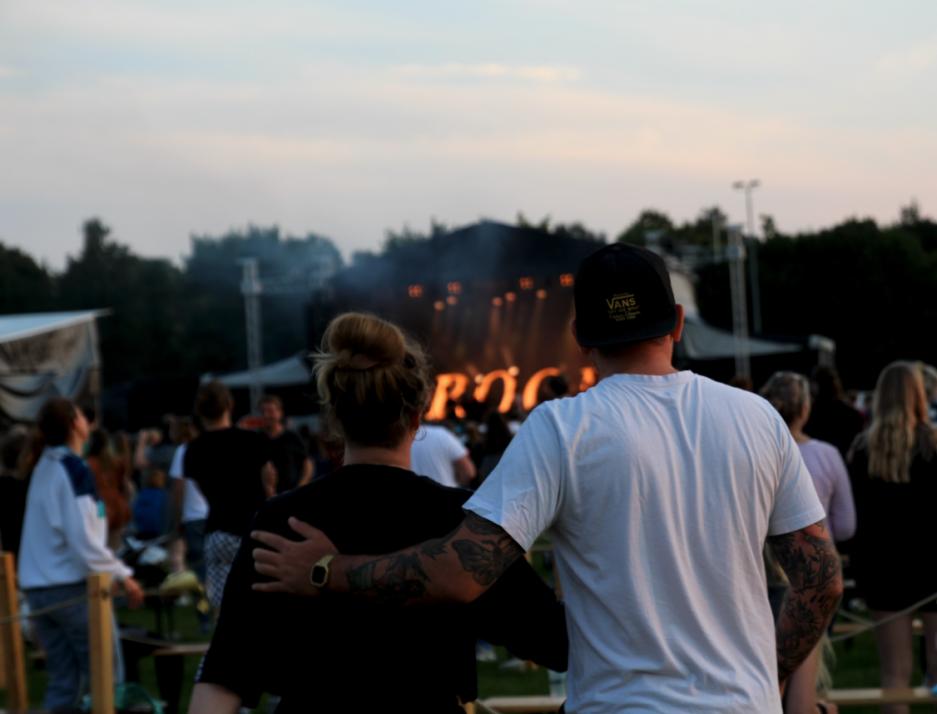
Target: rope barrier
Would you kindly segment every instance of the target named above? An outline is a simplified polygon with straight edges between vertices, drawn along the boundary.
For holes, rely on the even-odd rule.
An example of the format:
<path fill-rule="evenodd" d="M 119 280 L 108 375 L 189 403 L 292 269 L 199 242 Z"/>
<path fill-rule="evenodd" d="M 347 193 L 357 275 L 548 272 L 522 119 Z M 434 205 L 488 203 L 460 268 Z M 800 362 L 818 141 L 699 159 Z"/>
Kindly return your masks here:
<path fill-rule="evenodd" d="M 863 625 L 867 625 L 874 624 L 874 621 L 859 616 L 849 611 L 844 609 L 839 611 L 837 615 L 858 624 Z"/>
<path fill-rule="evenodd" d="M 88 595 L 81 595 L 41 609 L 19 614 L 15 616 L 0 618 L 0 627 L 15 621 L 21 622 L 42 616 L 58 610 L 64 609 L 89 600 Z M 158 588 L 154 588 L 143 591 L 143 597 L 150 597 L 158 596 L 162 597 L 178 597 L 177 593 L 169 594 L 162 591 Z"/>
<path fill-rule="evenodd" d="M 59 610 L 64 609 L 88 600 L 87 595 L 82 595 L 70 599 L 38 610 L 26 613 L 22 613 L 15 616 L 0 618 L 0 626 L 12 623 L 18 621 L 22 622 L 32 618 L 38 617 Z"/>
<path fill-rule="evenodd" d="M 867 625 L 852 633 L 848 633 L 829 638 L 832 644 L 855 637 L 875 629 L 883 625 L 908 615 L 914 612 L 921 607 L 933 601 L 937 600 L 937 593 L 935 593 L 919 601 L 901 611 L 892 614 L 878 621 L 868 621 Z"/>

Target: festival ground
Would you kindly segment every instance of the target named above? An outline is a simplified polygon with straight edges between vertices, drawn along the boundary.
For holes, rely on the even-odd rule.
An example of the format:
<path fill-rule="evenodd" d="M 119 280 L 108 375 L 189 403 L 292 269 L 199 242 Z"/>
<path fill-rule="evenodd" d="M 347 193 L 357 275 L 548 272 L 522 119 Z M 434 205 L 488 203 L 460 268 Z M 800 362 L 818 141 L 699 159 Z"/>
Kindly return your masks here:
<path fill-rule="evenodd" d="M 836 662 L 833 673 L 834 689 L 879 687 L 878 659 L 872 634 L 866 633 L 850 641 L 836 644 Z M 507 657 L 499 648 L 497 662 L 478 662 L 479 695 L 482 699 L 493 696 L 546 694 L 548 690 L 547 671 L 542 669 L 525 671 L 501 668 Z M 188 642 L 207 640 L 207 636 L 201 634 L 192 607 L 177 607 L 175 616 L 178 640 Z M 45 687 L 46 674 L 36 664 L 35 658 L 28 657 L 28 683 L 31 705 L 38 707 Z M 148 610 L 120 610 L 117 615 L 121 624 L 148 628 L 153 628 L 153 613 Z M 179 711 L 186 712 L 199 657 L 185 657 L 183 690 Z M 148 657 L 141 664 L 142 684 L 151 692 L 156 692 L 156 684 L 153 659 Z M 878 707 L 856 707 L 842 710 L 851 714 L 878 714 Z M 916 665 L 912 682 L 916 687 L 922 680 L 920 667 Z M 932 706 L 912 706 L 912 714 L 933 711 Z M 5 693 L 0 690 L 0 707 L 6 703 Z M 266 701 L 255 712 L 266 714 Z"/>

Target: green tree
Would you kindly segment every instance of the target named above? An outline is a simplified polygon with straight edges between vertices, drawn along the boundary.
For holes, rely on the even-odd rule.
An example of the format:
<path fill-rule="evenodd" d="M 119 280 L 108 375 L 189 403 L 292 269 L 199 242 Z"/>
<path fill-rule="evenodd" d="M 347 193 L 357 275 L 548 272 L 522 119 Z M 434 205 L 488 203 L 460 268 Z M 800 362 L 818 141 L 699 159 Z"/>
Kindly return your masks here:
<path fill-rule="evenodd" d="M 133 254 L 128 247 L 110 239 L 110 228 L 95 217 L 84 224 L 83 231 L 84 238 L 82 252 L 76 257 L 69 257 L 65 271 L 58 280 L 60 306 L 65 309 L 109 309 L 111 314 L 99 321 L 104 382 L 110 385 L 142 377 L 176 375 L 184 372 L 187 366 L 180 357 L 184 352 L 182 324 L 179 319 L 181 299 L 181 273 L 166 259 L 144 259 Z"/>
<path fill-rule="evenodd" d="M 645 209 L 639 215 L 618 237 L 616 241 L 631 243 L 637 245 L 645 245 L 653 240 L 658 240 L 673 232 L 674 225 L 671 219 L 663 212 L 652 209 Z"/>
<path fill-rule="evenodd" d="M 16 248 L 8 248 L 0 243 L 0 314 L 46 311 L 54 307 L 54 279 L 46 268 L 36 263 L 30 256 Z"/>

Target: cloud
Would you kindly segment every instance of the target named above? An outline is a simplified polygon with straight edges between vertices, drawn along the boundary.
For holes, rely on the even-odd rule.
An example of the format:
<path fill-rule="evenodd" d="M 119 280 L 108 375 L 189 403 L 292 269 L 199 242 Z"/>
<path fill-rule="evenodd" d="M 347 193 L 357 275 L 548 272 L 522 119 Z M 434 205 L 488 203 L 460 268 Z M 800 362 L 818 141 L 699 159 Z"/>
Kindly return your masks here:
<path fill-rule="evenodd" d="M 887 78 L 913 78 L 933 70 L 937 69 L 937 37 L 928 41 L 923 42 L 892 52 L 887 53 L 879 57 L 874 65 L 876 73 L 883 75 Z"/>
<path fill-rule="evenodd" d="M 391 72 L 406 77 L 444 79 L 508 79 L 548 83 L 557 82 L 574 82 L 580 79 L 581 71 L 572 67 L 540 65 L 520 66 L 495 63 L 466 64 L 449 63 L 437 65 L 402 65 L 391 68 Z"/>
<path fill-rule="evenodd" d="M 22 71 L 12 66 L 8 66 L 0 65 L 0 80 L 9 78 L 16 77 L 22 74 Z"/>

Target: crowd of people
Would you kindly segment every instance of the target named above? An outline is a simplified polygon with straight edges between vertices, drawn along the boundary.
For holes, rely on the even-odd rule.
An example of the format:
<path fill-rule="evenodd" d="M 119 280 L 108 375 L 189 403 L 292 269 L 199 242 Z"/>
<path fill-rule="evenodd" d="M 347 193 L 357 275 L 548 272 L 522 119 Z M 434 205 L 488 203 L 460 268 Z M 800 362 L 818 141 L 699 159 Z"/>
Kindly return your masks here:
<path fill-rule="evenodd" d="M 937 576 L 924 560 L 929 508 L 937 494 L 937 448 L 932 406 L 937 395 L 937 370 L 901 361 L 884 367 L 870 401 L 850 405 L 833 369 L 775 373 L 756 394 L 673 368 L 673 346 L 682 337 L 683 319 L 661 259 L 647 251 L 616 243 L 584 260 L 575 283 L 575 337 L 601 378 L 597 386 L 570 398 L 563 378 L 547 380 L 533 412 L 460 414 L 455 404 L 446 423 L 422 424 L 432 387 L 425 355 L 397 326 L 373 316 L 348 312 L 327 328 L 313 371 L 321 405 L 321 435 L 289 431 L 280 399 L 269 394 L 259 403 L 261 429 L 238 427 L 231 393 L 218 381 L 200 387 L 192 415 L 134 435 L 104 432 L 68 399 L 51 399 L 39 416 L 35 435 L 14 427 L 1 444 L 0 535 L 4 549 L 18 552 L 20 586 L 35 611 L 74 600 L 89 572 L 110 572 L 134 605 L 143 597 L 131 569 L 116 556 L 126 535 L 171 543 L 175 569 L 191 568 L 205 585 L 214 612 L 200 615 L 213 643 L 200 668 L 190 712 L 232 714 L 267 693 L 278 697 L 279 713 L 375 709 L 391 698 L 414 712 L 454 712 L 476 697 L 475 642 L 479 637 L 556 670 L 568 670 L 568 712 L 681 711 L 829 712 L 824 639 L 843 592 L 839 551 L 844 552 L 874 621 L 883 687 L 909 687 L 912 674 L 912 616 L 922 617 L 927 643 L 937 641 Z M 75 707 L 87 672 L 87 614 L 81 607 L 54 609 L 34 621 L 50 675 L 43 706 L 55 712 Z M 545 532 L 550 533 L 561 597 L 544 584 L 522 557 Z M 929 685 L 937 684 L 937 651 L 929 647 L 924 670 Z"/>

